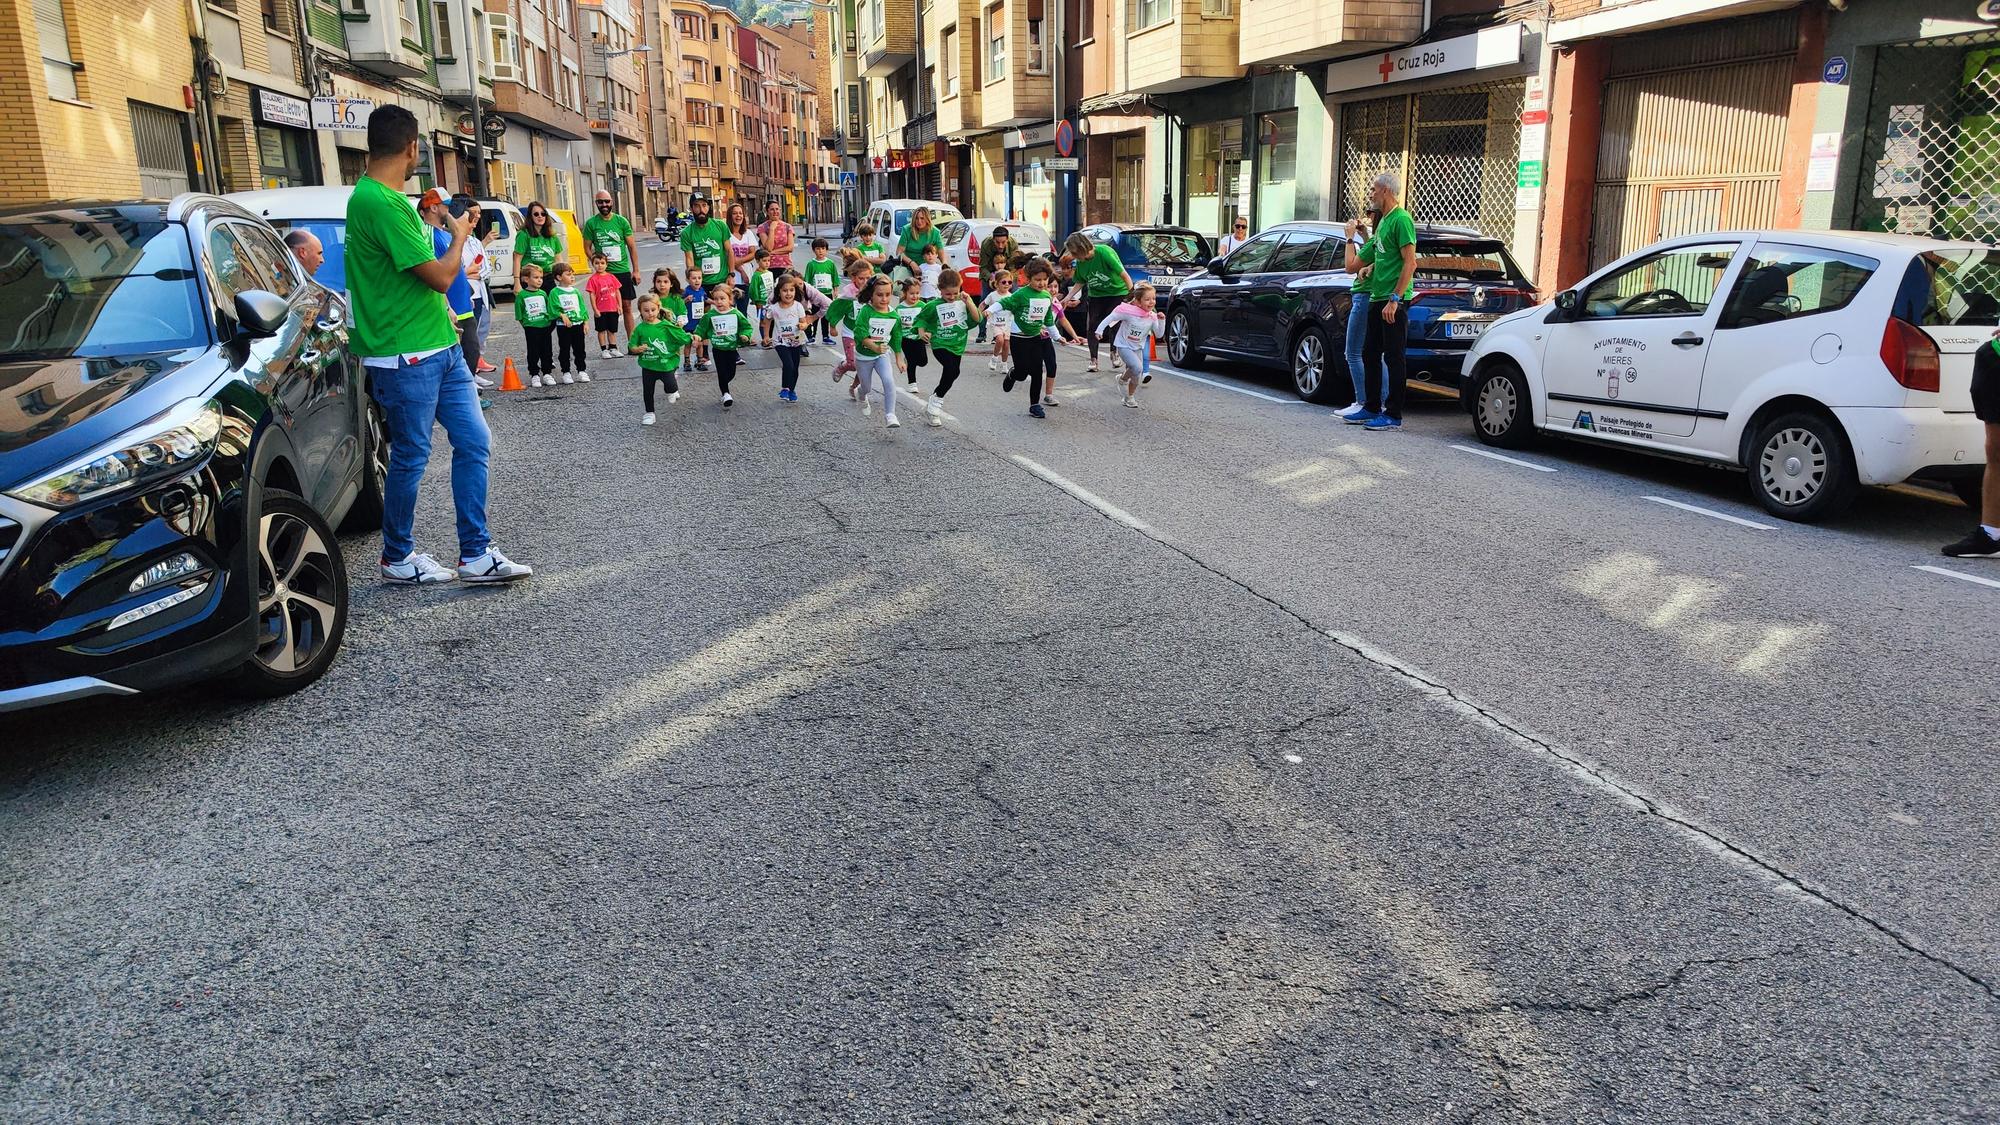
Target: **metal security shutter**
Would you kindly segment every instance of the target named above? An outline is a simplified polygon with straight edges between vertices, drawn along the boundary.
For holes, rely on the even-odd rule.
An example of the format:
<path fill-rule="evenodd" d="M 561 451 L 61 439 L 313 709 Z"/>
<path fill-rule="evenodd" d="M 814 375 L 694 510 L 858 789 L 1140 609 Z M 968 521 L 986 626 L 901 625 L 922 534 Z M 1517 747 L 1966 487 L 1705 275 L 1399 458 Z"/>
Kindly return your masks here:
<path fill-rule="evenodd" d="M 1702 24 L 1679 33 L 1652 36 L 1616 45 L 1604 89 L 1601 134 L 1593 208 L 1592 269 L 1663 238 L 1718 229 L 1768 226 L 1774 221 L 1797 35 L 1796 16 L 1788 12 L 1771 17 L 1731 22 L 1725 35 L 1716 24 Z"/>
<path fill-rule="evenodd" d="M 189 189 L 189 177 L 184 116 L 178 113 L 136 101 L 129 103 L 136 160 L 140 176 L 140 195 L 153 198 L 170 198 Z"/>
<path fill-rule="evenodd" d="M 1405 186 L 1406 206 L 1419 222 L 1470 226 L 1492 236 L 1511 237 L 1515 218 L 1516 172 L 1524 83 L 1518 79 L 1469 87 L 1435 91 L 1349 104 L 1343 108 L 1339 219 L 1362 214 L 1371 180 L 1385 171 L 1399 175 Z"/>
<path fill-rule="evenodd" d="M 1983 32 L 1878 48 L 1852 214 L 1852 226 L 1858 230 L 1895 231 L 1942 238 L 2000 242 L 2000 32 Z"/>

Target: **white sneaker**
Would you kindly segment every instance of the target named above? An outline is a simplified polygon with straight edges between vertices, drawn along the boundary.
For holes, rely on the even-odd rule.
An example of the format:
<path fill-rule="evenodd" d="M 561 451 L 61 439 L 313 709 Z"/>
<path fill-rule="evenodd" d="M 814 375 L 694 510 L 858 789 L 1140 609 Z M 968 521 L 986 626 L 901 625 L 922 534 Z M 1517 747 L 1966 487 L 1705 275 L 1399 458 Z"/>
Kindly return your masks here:
<path fill-rule="evenodd" d="M 1125 366 L 1121 357 L 1114 353 L 1111 363 L 1114 370 L 1123 370 Z"/>
<path fill-rule="evenodd" d="M 927 402 L 926 410 L 928 423 L 932 426 L 938 426 L 942 424 L 942 401 L 934 397 Z"/>
<path fill-rule="evenodd" d="M 461 560 L 458 570 L 459 580 L 470 583 L 498 583 L 515 581 L 528 577 L 533 573 L 531 567 L 511 561 L 496 548 L 489 546 L 486 552 L 477 558 L 468 560 Z"/>
<path fill-rule="evenodd" d="M 998 368 L 998 361 L 997 356 L 990 356 L 988 366 L 989 372 L 995 372 Z"/>
<path fill-rule="evenodd" d="M 667 396 L 667 403 L 670 405 L 677 403 L 681 392 L 675 391 L 669 393 Z"/>
<path fill-rule="evenodd" d="M 731 407 L 734 401 L 732 393 L 724 392 L 721 400 L 722 406 L 726 409 Z"/>
<path fill-rule="evenodd" d="M 581 383 L 589 383 L 591 379 L 587 372 L 579 371 L 577 374 L 577 381 Z"/>
<path fill-rule="evenodd" d="M 655 424 L 656 420 L 656 416 L 654 412 L 649 411 L 642 414 L 642 425 L 647 426 L 651 426 Z"/>
<path fill-rule="evenodd" d="M 1053 394 L 1045 396 L 1041 403 L 1045 406 L 1055 406 L 1060 404 Z"/>
<path fill-rule="evenodd" d="M 1123 400 L 1123 406 L 1136 408 L 1138 405 L 1134 396 L 1128 393 Z"/>
<path fill-rule="evenodd" d="M 493 390 L 498 384 L 482 375 L 475 374 L 474 380 L 477 388 L 481 390 Z"/>
<path fill-rule="evenodd" d="M 888 428 L 899 428 L 901 424 L 896 415 L 892 413 L 885 414 L 885 423 Z"/>
<path fill-rule="evenodd" d="M 568 372 L 564 372 L 561 377 L 561 383 L 565 385 L 570 385 L 574 383 L 574 378 L 572 374 Z"/>
<path fill-rule="evenodd" d="M 1353 417 L 1365 410 L 1365 404 L 1356 402 L 1347 407 L 1336 411 L 1336 415 L 1344 419 Z"/>
<path fill-rule="evenodd" d="M 542 384 L 541 376 L 537 374 L 531 375 L 528 386 L 532 389 L 539 389 Z"/>
<path fill-rule="evenodd" d="M 872 413 L 872 400 L 866 397 L 860 398 L 861 406 L 861 412 L 863 417 L 869 417 Z"/>
<path fill-rule="evenodd" d="M 624 354 L 618 346 L 614 345 L 606 349 L 606 353 L 608 358 L 620 358 Z"/>
<path fill-rule="evenodd" d="M 612 358 L 612 351 L 607 347 L 600 347 L 600 358 L 607 359 Z"/>
<path fill-rule="evenodd" d="M 399 562 L 381 564 L 381 576 L 384 583 L 402 585 L 423 585 L 449 583 L 455 580 L 457 576 L 453 571 L 442 566 L 434 557 L 427 554 L 412 553 Z"/>

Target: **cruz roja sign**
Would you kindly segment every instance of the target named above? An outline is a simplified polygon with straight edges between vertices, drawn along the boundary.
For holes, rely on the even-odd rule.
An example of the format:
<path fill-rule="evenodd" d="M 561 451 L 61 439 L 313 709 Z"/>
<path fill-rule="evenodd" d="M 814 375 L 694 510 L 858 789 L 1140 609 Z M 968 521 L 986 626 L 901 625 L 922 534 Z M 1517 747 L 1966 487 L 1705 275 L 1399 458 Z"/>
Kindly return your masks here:
<path fill-rule="evenodd" d="M 1522 57 L 1523 25 L 1516 23 L 1485 29 L 1473 34 L 1412 46 L 1335 63 L 1328 68 L 1326 91 L 1332 93 L 1430 77 L 1456 72 L 1518 65 Z"/>

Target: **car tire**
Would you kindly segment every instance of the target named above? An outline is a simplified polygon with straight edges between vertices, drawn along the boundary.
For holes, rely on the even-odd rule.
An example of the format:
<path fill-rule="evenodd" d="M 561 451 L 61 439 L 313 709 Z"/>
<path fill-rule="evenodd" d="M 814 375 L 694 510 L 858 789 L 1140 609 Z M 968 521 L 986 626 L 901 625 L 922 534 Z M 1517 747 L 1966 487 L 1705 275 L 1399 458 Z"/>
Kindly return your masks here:
<path fill-rule="evenodd" d="M 1859 487 L 1849 443 L 1837 422 L 1822 413 L 1794 410 L 1770 418 L 1757 431 L 1746 452 L 1746 474 L 1753 493 L 1768 513 L 1797 522 L 1817 522 L 1837 514 L 1854 500 Z"/>
<path fill-rule="evenodd" d="M 1976 513 L 1982 512 L 1983 492 L 1983 479 L 1980 475 L 1953 479 L 1949 482 L 1952 490 L 1965 505 Z"/>
<path fill-rule="evenodd" d="M 380 529 L 384 508 L 389 451 L 386 423 L 381 406 L 370 397 L 363 412 L 360 437 L 362 452 L 360 491 L 343 519 L 339 530 L 344 533 L 362 533 Z"/>
<path fill-rule="evenodd" d="M 1293 390 L 1301 400 L 1318 405 L 1344 403 L 1351 398 L 1351 382 L 1347 381 L 1344 364 L 1332 353 L 1325 334 L 1316 327 L 1306 327 L 1293 342 L 1290 356 Z"/>
<path fill-rule="evenodd" d="M 1471 414 L 1475 434 L 1482 443 L 1503 448 L 1520 449 L 1533 444 L 1536 435 L 1527 385 L 1522 373 L 1510 363 L 1497 362 L 1488 365 L 1476 376 L 1471 397 Z"/>
<path fill-rule="evenodd" d="M 331 666 L 341 644 L 348 615 L 348 578 L 338 544 L 320 513 L 297 494 L 266 487 L 261 498 L 254 553 L 257 645 L 229 685 L 241 694 L 262 699 L 286 695 L 312 684 Z"/>
<path fill-rule="evenodd" d="M 1204 366 L 1205 361 L 1193 336 L 1192 319 L 1185 307 L 1179 307 L 1170 314 L 1167 327 L 1167 350 L 1169 362 L 1176 367 L 1186 369 L 1199 369 Z"/>

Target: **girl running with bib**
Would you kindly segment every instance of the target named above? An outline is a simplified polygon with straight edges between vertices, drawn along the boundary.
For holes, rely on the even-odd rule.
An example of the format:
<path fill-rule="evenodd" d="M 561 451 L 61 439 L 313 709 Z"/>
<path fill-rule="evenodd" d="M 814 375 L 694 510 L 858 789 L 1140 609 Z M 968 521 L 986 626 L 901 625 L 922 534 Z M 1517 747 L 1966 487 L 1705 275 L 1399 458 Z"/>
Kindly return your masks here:
<path fill-rule="evenodd" d="M 900 425 L 895 413 L 896 376 L 904 361 L 899 350 L 903 340 L 903 323 L 892 303 L 892 284 L 886 276 L 869 279 L 861 299 L 866 302 L 856 304 L 848 322 L 859 362 L 860 400 L 864 418 L 871 413 L 869 394 L 871 387 L 879 390 L 883 399 L 886 426 L 892 429 Z"/>
<path fill-rule="evenodd" d="M 960 278 L 955 272 L 947 272 L 939 277 L 940 296 L 926 304 L 916 321 L 917 330 L 931 346 L 939 363 L 941 374 L 935 389 L 927 404 L 927 420 L 931 426 L 941 425 L 943 401 L 958 377 L 971 330 L 982 318 L 979 308 L 967 294 L 963 293 Z"/>
<path fill-rule="evenodd" d="M 1150 382 L 1150 341 L 1164 335 L 1164 315 L 1156 311 L 1156 295 L 1153 285 L 1141 283 L 1133 288 L 1130 301 L 1120 303 L 1095 326 L 1093 337 L 1100 338 L 1113 329 L 1117 332 L 1114 347 L 1123 361 L 1123 371 L 1118 380 L 1125 391 L 1124 406 L 1137 407 L 1136 391 L 1139 386 Z"/>

